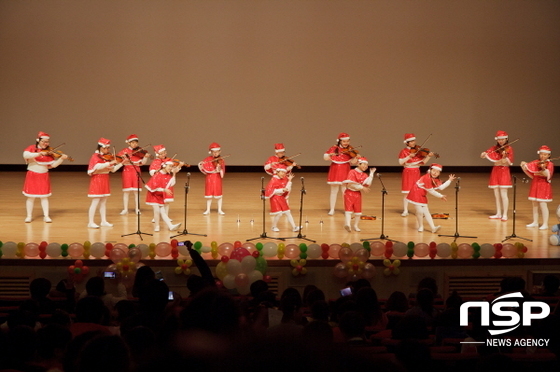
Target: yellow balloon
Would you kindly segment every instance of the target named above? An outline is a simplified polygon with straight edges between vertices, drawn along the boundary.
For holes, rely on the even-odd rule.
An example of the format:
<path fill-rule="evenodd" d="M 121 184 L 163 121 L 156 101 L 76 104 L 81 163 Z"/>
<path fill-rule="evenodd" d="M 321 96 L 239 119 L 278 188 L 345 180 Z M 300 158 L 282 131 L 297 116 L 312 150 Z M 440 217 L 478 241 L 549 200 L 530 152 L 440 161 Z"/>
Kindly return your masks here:
<path fill-rule="evenodd" d="M 303 275 L 306 275 L 307 274 L 307 270 L 304 266 L 301 271 L 302 276 Z"/>
<path fill-rule="evenodd" d="M 400 273 L 400 269 L 398 268 L 394 268 L 393 273 L 395 275 L 399 275 Z"/>
<path fill-rule="evenodd" d="M 187 276 L 191 274 L 191 271 L 188 267 L 185 271 L 185 275 L 187 275 Z"/>
<path fill-rule="evenodd" d="M 290 260 L 290 263 L 292 267 L 296 267 L 298 265 L 298 261 L 294 259 Z"/>
<path fill-rule="evenodd" d="M 389 266 L 391 265 L 391 261 L 388 259 L 384 259 L 383 262 L 384 266 Z"/>
<path fill-rule="evenodd" d="M 151 259 L 155 259 L 156 255 L 155 251 L 150 251 L 148 255 Z"/>
<path fill-rule="evenodd" d="M 292 268 L 292 275 L 294 276 L 298 276 L 299 274 L 298 270 L 294 268 L 293 270 Z"/>
<path fill-rule="evenodd" d="M 283 259 L 284 258 L 284 254 L 280 254 L 280 253 L 277 255 L 278 259 Z"/>
<path fill-rule="evenodd" d="M 217 249 L 218 245 L 216 241 L 212 241 L 211 244 L 211 248 L 213 248 Z"/>
<path fill-rule="evenodd" d="M 176 261 L 179 266 L 183 265 L 184 261 L 185 260 L 179 259 Z"/>
<path fill-rule="evenodd" d="M 174 268 L 175 274 L 180 275 L 182 272 L 182 268 L 179 266 Z"/>
<path fill-rule="evenodd" d="M 391 270 L 389 268 L 385 268 L 384 271 L 383 270 L 385 276 L 389 276 L 391 274 Z"/>
<path fill-rule="evenodd" d="M 191 261 L 193 260 L 187 259 L 186 258 L 185 263 L 187 266 L 191 266 L 193 262 Z"/>
<path fill-rule="evenodd" d="M 401 265 L 401 261 L 400 260 L 396 260 L 393 262 L 393 266 L 395 267 L 399 267 Z"/>
<path fill-rule="evenodd" d="M 306 259 L 301 259 L 300 261 L 300 265 L 305 266 L 306 264 Z"/>

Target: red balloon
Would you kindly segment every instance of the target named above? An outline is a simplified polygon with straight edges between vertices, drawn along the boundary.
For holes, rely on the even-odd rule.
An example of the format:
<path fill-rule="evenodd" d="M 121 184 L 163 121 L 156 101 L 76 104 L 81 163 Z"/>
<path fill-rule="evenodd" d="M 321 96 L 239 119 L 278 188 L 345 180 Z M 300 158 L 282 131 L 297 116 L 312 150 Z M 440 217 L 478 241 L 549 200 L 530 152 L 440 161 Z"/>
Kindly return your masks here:
<path fill-rule="evenodd" d="M 241 247 L 242 245 L 243 244 L 239 241 L 235 241 L 234 244 L 234 249 L 237 248 Z"/>
<path fill-rule="evenodd" d="M 496 250 L 497 251 L 501 251 L 502 247 L 503 247 L 501 243 L 497 243 L 495 244 L 494 245 L 494 246 Z"/>
<path fill-rule="evenodd" d="M 105 252 L 105 256 L 109 257 L 110 255 L 111 250 L 110 249 L 106 249 Z"/>
<path fill-rule="evenodd" d="M 70 265 L 67 270 L 69 274 L 74 274 L 75 265 L 74 267 L 74 265 Z"/>
<path fill-rule="evenodd" d="M 172 247 L 172 248 L 176 248 L 178 244 L 178 243 L 177 239 L 172 239 L 170 243 Z"/>
<path fill-rule="evenodd" d="M 74 265 L 77 267 L 81 267 L 79 268 L 83 267 L 83 261 L 79 260 L 76 260 Z"/>
<path fill-rule="evenodd" d="M 260 257 L 260 252 L 258 251 L 253 251 L 252 255 L 255 259 L 256 258 Z"/>
<path fill-rule="evenodd" d="M 106 245 L 106 249 L 110 251 L 111 250 L 113 249 L 113 244 L 111 243 L 107 243 Z M 109 256 L 108 254 L 107 256 Z"/>
<path fill-rule="evenodd" d="M 391 241 L 387 241 L 385 245 L 387 249 L 388 248 L 392 248 L 393 246 L 393 242 Z"/>
<path fill-rule="evenodd" d="M 495 255 L 493 256 L 498 259 L 502 257 L 502 255 L 501 251 L 496 251 Z"/>
<path fill-rule="evenodd" d="M 84 266 L 81 268 L 81 272 L 83 275 L 87 275 L 89 272 L 89 268 L 88 266 Z"/>
<path fill-rule="evenodd" d="M 239 261 L 242 261 L 243 258 L 247 256 L 252 255 L 250 253 L 247 249 L 240 246 L 240 247 L 234 249 L 231 254 L 230 257 L 231 259 L 235 259 Z"/>
<path fill-rule="evenodd" d="M 227 263 L 229 261 L 229 257 L 227 256 L 222 256 L 221 259 L 222 262 Z"/>
<path fill-rule="evenodd" d="M 46 258 L 47 254 L 45 251 L 41 251 L 39 254 L 40 258 L 42 259 Z"/>
<path fill-rule="evenodd" d="M 324 243 L 322 245 L 321 243 L 321 248 L 323 252 L 328 251 L 330 247 L 329 246 L 328 244 Z"/>
<path fill-rule="evenodd" d="M 268 283 L 271 282 L 271 278 L 272 280 L 271 276 L 267 275 L 264 275 L 263 278 L 264 281 Z"/>
<path fill-rule="evenodd" d="M 328 259 L 329 257 L 329 256 L 328 252 L 323 252 L 321 256 L 323 259 Z"/>
<path fill-rule="evenodd" d="M 45 251 L 48 244 L 46 241 L 42 241 L 39 245 L 39 250 L 41 251 Z"/>

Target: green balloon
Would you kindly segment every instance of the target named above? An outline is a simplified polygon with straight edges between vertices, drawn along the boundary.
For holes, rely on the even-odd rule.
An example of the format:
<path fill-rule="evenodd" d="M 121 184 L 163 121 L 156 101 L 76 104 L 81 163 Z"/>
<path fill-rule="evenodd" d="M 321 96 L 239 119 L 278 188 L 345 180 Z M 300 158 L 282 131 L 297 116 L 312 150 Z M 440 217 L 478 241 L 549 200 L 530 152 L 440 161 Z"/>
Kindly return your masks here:
<path fill-rule="evenodd" d="M 3 245 L 3 243 L 1 240 L 0 243 L 0 249 Z"/>
<path fill-rule="evenodd" d="M 367 240 L 363 242 L 363 247 L 367 250 L 369 250 L 367 251 L 371 250 L 371 246 L 369 240 L 368 242 Z"/>
<path fill-rule="evenodd" d="M 306 252 L 308 248 L 306 244 L 305 243 L 301 243 L 299 247 L 301 252 Z"/>
<path fill-rule="evenodd" d="M 473 253 L 472 257 L 475 259 L 478 259 L 480 257 L 480 253 L 478 252 L 474 252 L 476 253 Z"/>
<path fill-rule="evenodd" d="M 61 249 L 63 252 L 67 251 L 68 247 L 68 244 L 65 243 L 61 245 Z"/>
<path fill-rule="evenodd" d="M 299 256 L 301 260 L 302 259 L 307 259 L 307 253 L 303 252 L 301 252 Z"/>
<path fill-rule="evenodd" d="M 262 257 L 258 257 L 257 259 L 256 257 L 256 264 L 255 269 L 260 272 L 264 275 L 267 269 L 267 260 Z"/>
<path fill-rule="evenodd" d="M 415 243 L 411 241 L 409 241 L 407 245 L 407 246 L 409 249 L 413 249 L 415 247 Z"/>
<path fill-rule="evenodd" d="M 409 248 L 407 251 L 407 257 L 412 258 L 414 255 L 414 250 Z"/>
<path fill-rule="evenodd" d="M 131 244 L 127 247 L 130 249 L 135 247 L 135 244 Z"/>
<path fill-rule="evenodd" d="M 62 250 L 61 255 L 63 257 L 67 257 L 69 255 L 67 251 L 68 250 Z"/>
<path fill-rule="evenodd" d="M 81 268 L 74 268 L 74 273 L 77 274 L 81 274 Z"/>
<path fill-rule="evenodd" d="M 197 250 L 201 249 L 202 245 L 202 242 L 198 241 L 196 243 L 195 241 L 194 248 Z"/>
<path fill-rule="evenodd" d="M 261 251 L 263 248 L 263 244 L 260 242 L 259 241 L 256 245 L 257 250 Z"/>

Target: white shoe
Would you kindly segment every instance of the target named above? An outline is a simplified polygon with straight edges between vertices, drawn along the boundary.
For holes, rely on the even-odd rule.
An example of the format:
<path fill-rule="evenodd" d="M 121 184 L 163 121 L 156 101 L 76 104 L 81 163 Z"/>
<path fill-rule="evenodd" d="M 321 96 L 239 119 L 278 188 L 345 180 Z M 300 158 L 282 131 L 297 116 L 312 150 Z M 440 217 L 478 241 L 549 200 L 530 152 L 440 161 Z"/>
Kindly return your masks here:
<path fill-rule="evenodd" d="M 435 226 L 433 230 L 432 229 L 432 233 L 435 233 L 440 230 L 441 226 Z"/>
<path fill-rule="evenodd" d="M 155 219 L 153 219 L 152 218 L 151 223 L 155 223 Z"/>
<path fill-rule="evenodd" d="M 89 223 L 88 226 L 88 228 L 92 228 L 96 229 L 100 227 L 100 226 L 94 223 Z"/>
<path fill-rule="evenodd" d="M 274 232 L 278 232 L 281 230 L 275 226 L 274 226 L 270 229 Z"/>
<path fill-rule="evenodd" d="M 105 221 L 106 222 L 103 222 L 99 225 L 102 227 L 113 227 L 113 224 Z"/>
<path fill-rule="evenodd" d="M 170 226 L 169 231 L 174 231 L 178 229 L 180 227 L 181 223 L 177 223 L 179 224 L 171 225 L 171 228 Z"/>
<path fill-rule="evenodd" d="M 328 215 L 332 216 L 332 214 L 333 216 L 335 212 L 334 211 L 334 210 L 330 210 L 328 213 Z"/>
<path fill-rule="evenodd" d="M 356 226 L 354 226 L 354 230 L 357 232 L 361 232 L 361 229 Z"/>
<path fill-rule="evenodd" d="M 423 232 L 424 231 L 423 227 L 420 227 L 420 229 L 419 227 L 417 231 L 419 232 Z"/>
<path fill-rule="evenodd" d="M 208 210 L 205 211 L 201 214 L 206 215 L 207 215 L 211 212 Z"/>
<path fill-rule="evenodd" d="M 532 223 L 525 226 L 527 227 L 538 227 L 538 223 L 534 222 Z"/>
<path fill-rule="evenodd" d="M 293 232 L 299 232 L 300 231 L 302 227 L 301 226 L 297 227 L 297 226 L 293 228 Z"/>
<path fill-rule="evenodd" d="M 138 209 L 135 211 L 137 215 L 140 215 L 141 213 L 142 212 Z"/>
<path fill-rule="evenodd" d="M 218 214 L 223 215 L 225 215 L 225 212 L 224 212 L 220 210 L 219 209 Z"/>
<path fill-rule="evenodd" d="M 403 217 L 405 217 L 409 215 L 409 212 L 408 211 L 404 211 L 401 215 Z"/>
<path fill-rule="evenodd" d="M 159 232 L 160 231 L 160 227 L 158 226 L 156 227 L 154 227 L 154 232 Z"/>
<path fill-rule="evenodd" d="M 25 223 L 29 223 L 32 222 L 32 217 L 26 217 L 24 221 Z"/>
<path fill-rule="evenodd" d="M 344 225 L 344 229 L 348 232 L 351 232 L 351 229 L 349 225 Z"/>
<path fill-rule="evenodd" d="M 52 219 L 48 216 L 45 216 L 43 220 L 44 220 L 44 222 L 48 223 L 52 223 Z"/>
<path fill-rule="evenodd" d="M 502 217 L 501 215 L 497 214 L 495 215 L 487 217 L 490 219 L 501 219 Z"/>
<path fill-rule="evenodd" d="M 540 228 L 539 226 L 539 230 L 546 230 L 548 229 L 548 225 L 544 224 L 543 225 L 542 224 Z"/>
<path fill-rule="evenodd" d="M 128 214 L 128 210 L 124 209 L 120 212 L 120 215 L 124 215 Z"/>
<path fill-rule="evenodd" d="M 508 221 L 508 217 L 506 216 L 502 216 L 501 221 L 503 222 L 507 222 Z"/>

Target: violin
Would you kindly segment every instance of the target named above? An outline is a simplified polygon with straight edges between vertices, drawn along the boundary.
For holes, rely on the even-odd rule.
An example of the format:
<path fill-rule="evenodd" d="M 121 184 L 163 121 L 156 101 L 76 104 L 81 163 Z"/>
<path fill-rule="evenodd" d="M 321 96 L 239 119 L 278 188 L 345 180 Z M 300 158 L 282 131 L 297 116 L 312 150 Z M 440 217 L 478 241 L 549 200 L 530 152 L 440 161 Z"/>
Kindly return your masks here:
<path fill-rule="evenodd" d="M 186 163 L 183 162 L 178 159 L 175 158 L 176 154 L 171 158 L 165 159 L 164 162 L 168 161 L 172 161 L 174 167 L 190 167 L 190 164 Z"/>
<path fill-rule="evenodd" d="M 411 154 L 417 154 L 421 156 L 422 157 L 426 157 L 432 152 L 431 150 L 427 148 L 423 148 L 422 146 L 418 145 L 416 145 L 416 146 L 410 149 Z M 439 158 L 440 157 L 438 153 L 433 153 L 433 154 L 435 158 Z"/>
<path fill-rule="evenodd" d="M 357 149 L 362 147 L 362 145 L 361 145 L 354 147 L 350 145 L 348 147 L 340 151 L 338 151 L 335 153 L 331 153 L 328 155 L 338 155 L 347 154 L 351 157 L 354 158 L 358 156 L 359 156 L 359 151 L 358 153 Z"/>
<path fill-rule="evenodd" d="M 376 216 L 365 215 L 361 215 L 360 218 L 360 220 L 376 220 Z"/>
<path fill-rule="evenodd" d="M 555 157 L 557 158 L 553 158 L 542 161 L 537 161 L 537 169 L 539 169 L 539 171 L 543 171 L 547 169 L 548 165 L 548 162 L 551 161 L 560 159 L 560 157 Z"/>
<path fill-rule="evenodd" d="M 146 149 L 146 148 L 151 146 L 151 144 L 149 144 L 144 147 L 137 147 L 131 154 L 131 156 L 134 155 L 138 157 L 139 158 L 144 158 L 148 153 Z"/>
<path fill-rule="evenodd" d="M 493 150 L 494 152 L 499 153 L 502 157 L 506 157 L 507 156 L 510 149 L 509 148 L 510 145 L 520 140 L 518 138 L 511 142 L 509 142 Z"/>
<path fill-rule="evenodd" d="M 273 164 L 282 164 L 288 167 L 288 166 L 292 166 L 295 162 L 292 159 L 302 154 L 300 153 L 297 154 L 290 157 L 288 157 L 284 156 L 280 157 L 278 162 L 274 162 Z M 297 165 L 296 166 L 297 169 L 301 169 L 301 166 Z"/>
<path fill-rule="evenodd" d="M 64 143 L 54 148 L 52 148 L 49 146 L 42 150 L 43 151 L 47 151 L 49 155 L 51 155 L 53 158 L 58 159 L 65 154 L 61 151 L 57 149 L 61 147 L 66 144 Z M 67 159 L 72 162 L 75 160 L 71 157 L 67 155 Z"/>
<path fill-rule="evenodd" d="M 433 213 L 431 215 L 433 219 L 449 219 L 449 213 Z"/>
<path fill-rule="evenodd" d="M 224 163 L 223 159 L 228 157 L 232 155 L 228 154 L 227 155 L 216 157 L 210 160 L 201 162 L 201 164 L 211 163 L 211 162 L 216 164 L 214 165 L 218 165 L 223 166 L 224 164 Z"/>
<path fill-rule="evenodd" d="M 115 160 L 115 156 L 114 155 L 109 153 L 105 154 L 103 154 L 99 153 L 98 156 L 103 160 L 109 162 Z"/>

